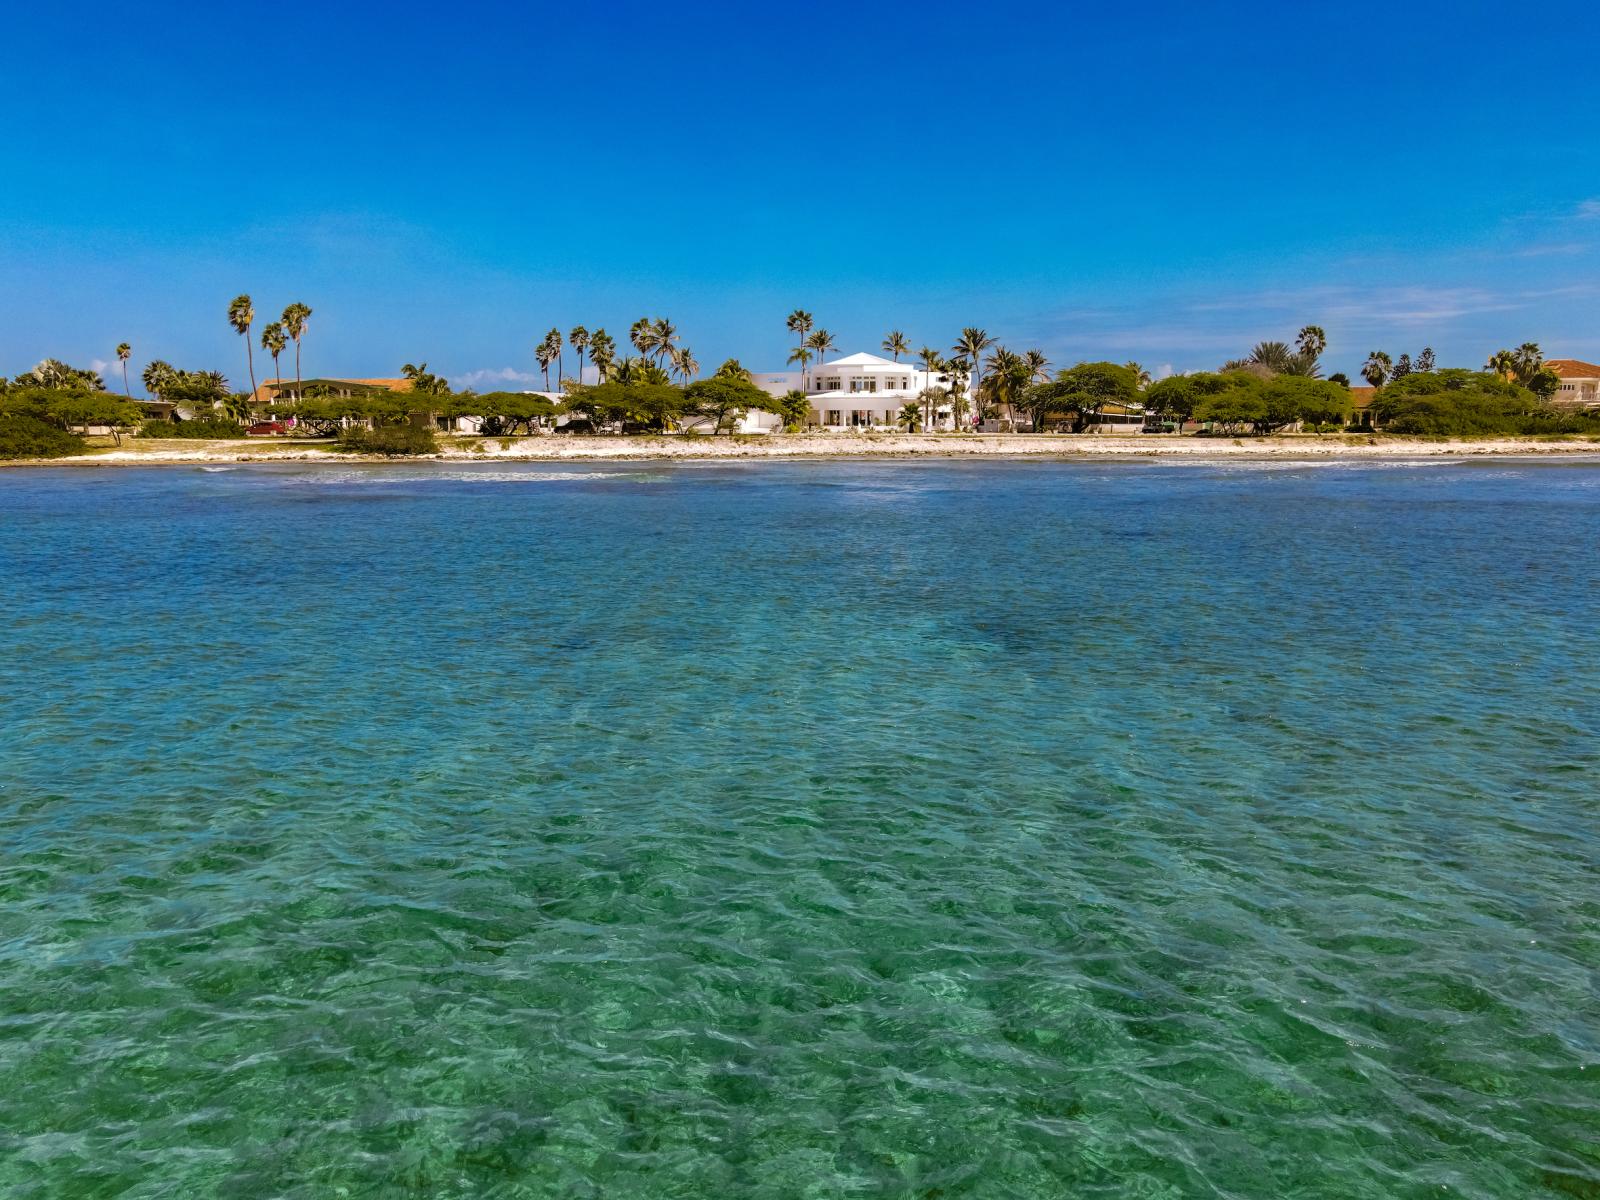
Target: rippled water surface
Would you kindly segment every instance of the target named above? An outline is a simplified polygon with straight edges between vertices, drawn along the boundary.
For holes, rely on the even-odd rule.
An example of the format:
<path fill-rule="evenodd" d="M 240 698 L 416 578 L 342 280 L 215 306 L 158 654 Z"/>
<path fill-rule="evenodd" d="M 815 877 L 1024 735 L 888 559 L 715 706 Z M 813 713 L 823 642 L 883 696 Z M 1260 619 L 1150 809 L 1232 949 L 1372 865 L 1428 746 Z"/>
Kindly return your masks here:
<path fill-rule="evenodd" d="M 770 463 L 678 465 L 53 470 L 0 472 L 0 1196 L 44 1197 L 1600 1197 L 1600 464 Z"/>

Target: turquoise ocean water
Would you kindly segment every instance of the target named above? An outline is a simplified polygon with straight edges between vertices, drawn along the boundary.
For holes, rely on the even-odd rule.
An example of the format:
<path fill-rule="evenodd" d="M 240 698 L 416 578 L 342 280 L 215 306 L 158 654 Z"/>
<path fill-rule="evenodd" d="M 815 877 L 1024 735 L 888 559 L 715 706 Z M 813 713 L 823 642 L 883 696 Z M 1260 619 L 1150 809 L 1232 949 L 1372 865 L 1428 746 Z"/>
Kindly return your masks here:
<path fill-rule="evenodd" d="M 61 1197 L 1467 1197 L 1600 1197 L 1600 464 L 771 463 L 69 470 L 0 472 L 0 1196 Z"/>

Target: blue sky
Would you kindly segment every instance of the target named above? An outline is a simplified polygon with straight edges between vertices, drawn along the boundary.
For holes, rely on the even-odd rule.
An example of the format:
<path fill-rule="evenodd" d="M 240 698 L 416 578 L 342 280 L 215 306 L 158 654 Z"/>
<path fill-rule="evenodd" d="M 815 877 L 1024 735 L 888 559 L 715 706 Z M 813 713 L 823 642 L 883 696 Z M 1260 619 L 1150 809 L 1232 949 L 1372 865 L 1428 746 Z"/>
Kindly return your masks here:
<path fill-rule="evenodd" d="M 136 355 L 245 378 L 242 348 L 223 320 L 228 299 L 247 290 L 263 315 L 301 299 L 315 309 L 305 348 L 307 374 L 386 375 L 421 359 L 462 387 L 524 386 L 534 378 L 533 345 L 548 327 L 605 326 L 622 341 L 636 316 L 670 316 L 707 370 L 733 354 L 757 370 L 782 367 L 787 313 L 802 305 L 849 350 L 874 349 L 890 327 L 945 350 L 964 325 L 981 325 L 1014 349 L 1043 348 L 1058 365 L 1089 358 L 1137 359 L 1156 371 L 1204 368 L 1314 321 L 1329 332 L 1328 367 L 1353 373 L 1368 351 L 1437 349 L 1442 362 L 1476 366 L 1497 346 L 1537 339 L 1549 355 L 1600 357 L 1600 84 L 1581 81 L 1600 23 L 1596 4 L 1363 3 L 1328 6 L 1145 4 L 650 5 L 412 4 L 300 6 L 34 6 L 6 17 L 7 95 L 0 139 L 10 183 L 0 190 L 0 370 L 15 374 L 47 355 L 89 365 L 128 339 Z"/>

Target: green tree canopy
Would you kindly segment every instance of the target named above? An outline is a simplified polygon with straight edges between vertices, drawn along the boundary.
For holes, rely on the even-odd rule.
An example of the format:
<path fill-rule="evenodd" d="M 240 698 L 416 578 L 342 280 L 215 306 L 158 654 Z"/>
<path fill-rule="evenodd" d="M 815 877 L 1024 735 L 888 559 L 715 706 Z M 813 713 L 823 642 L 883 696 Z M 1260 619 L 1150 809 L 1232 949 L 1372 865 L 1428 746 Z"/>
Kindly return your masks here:
<path fill-rule="evenodd" d="M 1019 396 L 1017 405 L 1030 414 L 1036 431 L 1041 431 L 1050 417 L 1070 417 L 1073 433 L 1082 432 L 1106 409 L 1114 405 L 1132 406 L 1140 400 L 1137 372 L 1128 366 L 1109 362 L 1087 362 L 1061 370 L 1053 381 L 1028 387 Z"/>
<path fill-rule="evenodd" d="M 686 397 L 689 408 L 694 414 L 713 420 L 713 433 L 720 433 L 725 424 L 736 424 L 751 409 L 765 409 L 771 404 L 771 396 L 750 383 L 747 375 L 724 375 L 720 368 L 717 375 L 710 379 L 695 382 L 687 388 Z"/>
<path fill-rule="evenodd" d="M 1448 368 L 1434 372 L 1408 375 L 1377 391 L 1370 408 L 1376 421 L 1397 433 L 1449 435 L 1507 434 L 1572 431 L 1593 427 L 1592 419 L 1555 411 L 1529 389 L 1492 373 Z"/>
<path fill-rule="evenodd" d="M 619 425 L 624 429 L 664 430 L 689 410 L 684 389 L 664 383 L 626 383 L 613 380 L 595 385 L 573 385 L 565 407 L 568 412 L 588 418 L 596 427 Z"/>
<path fill-rule="evenodd" d="M 541 395 L 513 392 L 498 391 L 477 395 L 470 392 L 448 395 L 440 405 L 441 414 L 450 417 L 472 416 L 483 418 L 483 432 L 490 435 L 515 434 L 520 429 L 531 434 L 537 422 L 555 415 L 560 410 L 556 404 Z"/>

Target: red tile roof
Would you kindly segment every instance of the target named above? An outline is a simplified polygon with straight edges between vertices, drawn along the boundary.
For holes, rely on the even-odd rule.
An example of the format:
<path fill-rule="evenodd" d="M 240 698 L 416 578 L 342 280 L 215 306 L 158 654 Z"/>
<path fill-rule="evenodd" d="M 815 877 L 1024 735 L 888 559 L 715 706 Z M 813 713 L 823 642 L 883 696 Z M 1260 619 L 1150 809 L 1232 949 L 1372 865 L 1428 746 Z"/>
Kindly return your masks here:
<path fill-rule="evenodd" d="M 1562 378 L 1600 378 L 1600 365 L 1573 359 L 1547 359 L 1543 365 Z"/>

